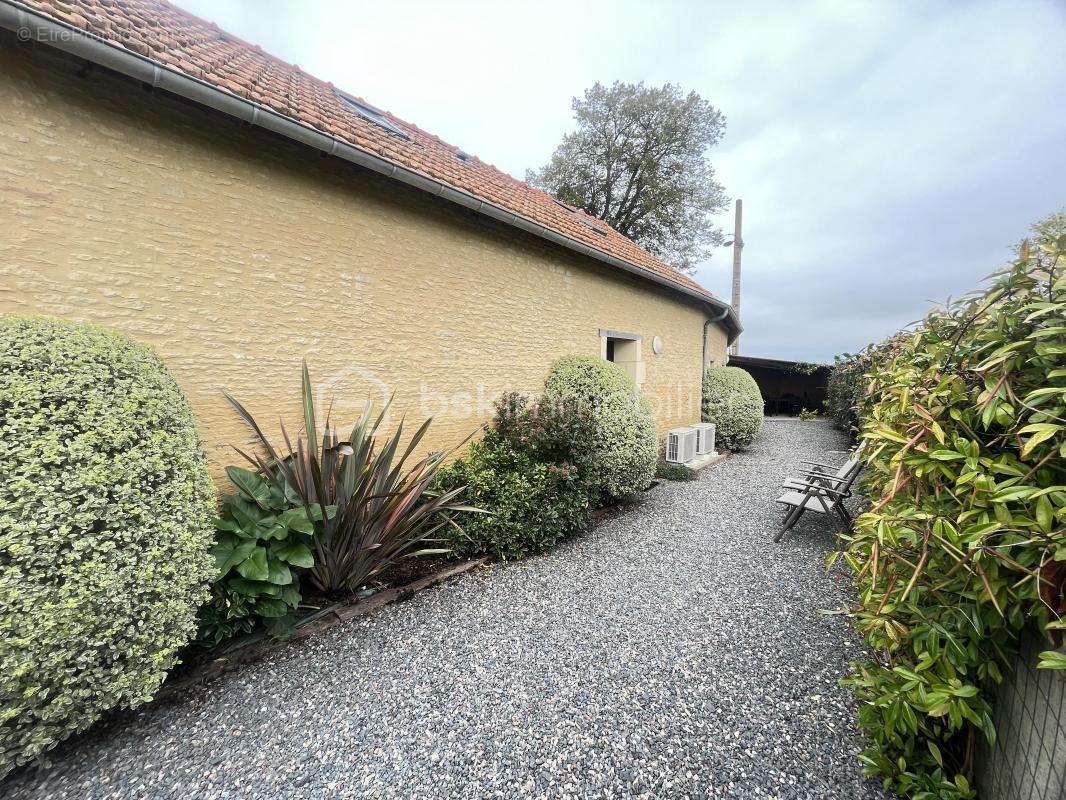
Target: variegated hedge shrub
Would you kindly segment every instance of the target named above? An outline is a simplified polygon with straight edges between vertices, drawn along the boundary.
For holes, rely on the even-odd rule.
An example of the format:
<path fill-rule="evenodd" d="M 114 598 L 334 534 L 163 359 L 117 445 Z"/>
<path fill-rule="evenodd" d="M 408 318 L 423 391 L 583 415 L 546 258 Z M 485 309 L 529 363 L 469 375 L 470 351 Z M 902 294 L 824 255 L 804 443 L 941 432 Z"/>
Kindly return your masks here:
<path fill-rule="evenodd" d="M 738 367 L 711 365 L 705 371 L 702 383 L 701 420 L 716 425 L 716 441 L 727 450 L 735 451 L 746 450 L 755 442 L 762 430 L 764 419 L 764 400 L 757 384 L 751 374 Z"/>
<path fill-rule="evenodd" d="M 211 555 L 215 494 L 187 400 L 154 351 L 125 335 L 93 326 L 48 319 L 0 317 L 0 775 L 38 756 L 114 707 L 138 705 L 151 697 L 196 629 L 196 608 L 208 597 L 208 584 L 215 571 Z"/>
<path fill-rule="evenodd" d="M 621 498 L 647 488 L 654 476 L 658 454 L 658 437 L 655 418 L 648 401 L 640 392 L 632 378 L 618 365 L 589 355 L 573 354 L 556 359 L 549 370 L 541 403 L 557 409 L 574 408 L 587 415 L 593 423 L 594 434 L 578 460 L 578 469 L 589 481 L 594 503 Z"/>

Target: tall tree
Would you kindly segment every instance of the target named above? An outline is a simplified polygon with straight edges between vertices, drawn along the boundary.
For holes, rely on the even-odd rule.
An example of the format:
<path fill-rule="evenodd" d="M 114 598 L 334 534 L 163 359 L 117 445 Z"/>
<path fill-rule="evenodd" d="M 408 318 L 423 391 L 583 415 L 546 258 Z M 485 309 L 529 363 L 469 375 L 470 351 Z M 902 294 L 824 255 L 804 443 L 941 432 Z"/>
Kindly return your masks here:
<path fill-rule="evenodd" d="M 722 232 L 713 225 L 709 216 L 725 209 L 729 201 L 707 158 L 707 151 L 721 140 L 725 129 L 725 115 L 693 91 L 686 95 L 672 83 L 659 87 L 616 82 L 609 88 L 597 83 L 572 103 L 577 129 L 565 135 L 546 167 L 527 171 L 526 181 L 601 219 L 671 264 L 689 273 L 722 239 Z"/>

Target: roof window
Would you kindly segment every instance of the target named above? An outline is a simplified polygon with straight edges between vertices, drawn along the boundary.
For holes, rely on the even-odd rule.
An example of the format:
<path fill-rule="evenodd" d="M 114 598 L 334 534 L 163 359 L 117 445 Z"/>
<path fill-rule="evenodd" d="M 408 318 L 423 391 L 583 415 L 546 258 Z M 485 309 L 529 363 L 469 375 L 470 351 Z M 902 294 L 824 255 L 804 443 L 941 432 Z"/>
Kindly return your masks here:
<path fill-rule="evenodd" d="M 595 225 L 591 222 L 577 209 L 553 197 L 552 199 L 554 203 L 572 214 L 579 223 L 589 228 L 598 235 L 607 236 L 606 230 Z"/>
<path fill-rule="evenodd" d="M 390 121 L 379 111 L 336 89 L 335 94 L 342 102 L 353 110 L 361 117 L 406 140 L 410 140 L 410 136 L 402 129 Z"/>

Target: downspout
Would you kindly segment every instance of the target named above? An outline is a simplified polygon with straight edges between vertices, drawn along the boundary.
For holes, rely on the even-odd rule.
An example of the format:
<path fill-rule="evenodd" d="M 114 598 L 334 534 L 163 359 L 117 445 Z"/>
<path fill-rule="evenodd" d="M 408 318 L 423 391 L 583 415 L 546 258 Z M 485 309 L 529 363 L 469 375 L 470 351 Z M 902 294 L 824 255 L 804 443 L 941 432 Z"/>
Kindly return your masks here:
<path fill-rule="evenodd" d="M 707 340 L 708 330 L 711 325 L 724 320 L 731 310 L 731 307 L 727 306 L 714 317 L 710 317 L 705 320 L 703 328 L 702 354 L 701 361 L 701 370 L 698 384 L 700 393 L 699 406 L 699 414 L 698 419 L 702 421 L 702 392 L 703 382 L 707 367 Z"/>
<path fill-rule="evenodd" d="M 707 334 L 709 326 L 725 319 L 732 308 L 726 306 L 717 316 L 706 319 L 703 328 L 703 333 L 701 369 L 701 378 L 700 383 L 702 386 L 702 378 L 707 366 Z"/>

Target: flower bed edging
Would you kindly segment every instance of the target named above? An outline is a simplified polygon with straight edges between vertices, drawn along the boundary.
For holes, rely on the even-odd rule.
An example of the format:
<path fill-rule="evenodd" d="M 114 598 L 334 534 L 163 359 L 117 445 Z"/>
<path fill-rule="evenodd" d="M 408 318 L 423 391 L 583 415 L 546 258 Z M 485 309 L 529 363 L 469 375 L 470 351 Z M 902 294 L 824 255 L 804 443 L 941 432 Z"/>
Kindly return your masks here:
<path fill-rule="evenodd" d="M 153 703 L 168 702 L 177 698 L 193 687 L 203 685 L 237 669 L 242 666 L 259 660 L 271 652 L 366 615 L 386 605 L 407 600 L 418 592 L 469 571 L 486 563 L 486 558 L 464 562 L 400 586 L 387 589 L 351 604 L 341 605 L 327 609 L 300 626 L 288 638 L 254 643 L 236 649 L 205 664 L 178 680 L 164 685 L 153 699 Z"/>

